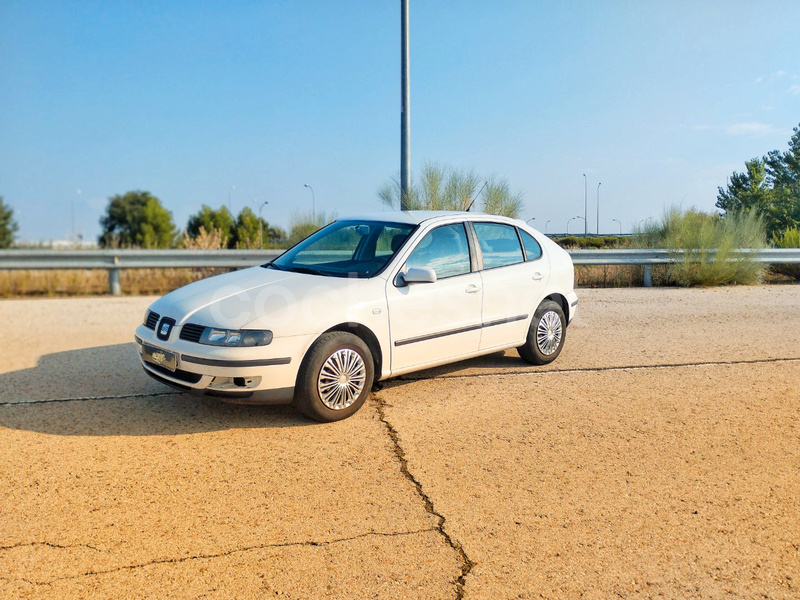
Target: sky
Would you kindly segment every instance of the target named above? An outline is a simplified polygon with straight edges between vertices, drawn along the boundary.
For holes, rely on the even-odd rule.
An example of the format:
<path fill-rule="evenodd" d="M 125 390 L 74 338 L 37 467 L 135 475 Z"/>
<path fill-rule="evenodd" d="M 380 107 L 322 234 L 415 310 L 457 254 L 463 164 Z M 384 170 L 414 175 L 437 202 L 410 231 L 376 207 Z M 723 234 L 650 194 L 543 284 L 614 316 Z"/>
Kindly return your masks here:
<path fill-rule="evenodd" d="M 96 239 L 109 197 L 141 189 L 158 196 L 180 229 L 202 205 L 258 208 L 270 224 L 288 228 L 294 216 L 314 210 L 330 217 L 384 210 L 376 190 L 400 172 L 400 0 L 180 1 L 0 0 L 0 196 L 13 208 L 23 241 Z M 506 178 L 513 190 L 523 192 L 523 219 L 546 232 L 583 232 L 586 217 L 589 232 L 596 232 L 599 184 L 599 233 L 625 232 L 674 205 L 713 212 L 718 189 L 747 160 L 787 146 L 793 128 L 800 124 L 800 3 L 791 1 L 560 1 L 410 0 L 411 152 L 412 173 L 428 160 Z"/>

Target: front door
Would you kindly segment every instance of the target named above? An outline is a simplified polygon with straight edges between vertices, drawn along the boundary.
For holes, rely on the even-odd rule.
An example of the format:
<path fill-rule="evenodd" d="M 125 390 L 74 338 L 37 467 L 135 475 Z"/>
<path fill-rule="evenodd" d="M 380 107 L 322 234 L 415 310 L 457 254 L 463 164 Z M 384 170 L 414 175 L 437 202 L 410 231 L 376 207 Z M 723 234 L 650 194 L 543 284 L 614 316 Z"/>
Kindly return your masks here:
<path fill-rule="evenodd" d="M 450 361 L 477 352 L 481 335 L 482 288 L 480 274 L 472 271 L 466 231 L 462 223 L 437 227 L 422 238 L 407 259 L 406 267 L 430 267 L 436 272 L 437 281 L 433 283 L 413 283 L 403 285 L 394 280 L 387 282 L 387 298 L 389 310 L 391 350 L 391 369 L 393 374 L 424 365 Z"/>

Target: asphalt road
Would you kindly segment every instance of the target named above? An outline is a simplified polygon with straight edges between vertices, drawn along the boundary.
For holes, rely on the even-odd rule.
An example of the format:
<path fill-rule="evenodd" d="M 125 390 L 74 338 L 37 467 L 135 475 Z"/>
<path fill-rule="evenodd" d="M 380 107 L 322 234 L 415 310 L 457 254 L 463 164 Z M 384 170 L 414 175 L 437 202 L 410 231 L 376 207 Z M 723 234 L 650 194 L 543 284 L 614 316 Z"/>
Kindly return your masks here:
<path fill-rule="evenodd" d="M 682 289 L 581 290 L 579 311 L 560 359 L 547 368 L 529 367 L 511 351 L 387 382 L 354 418 L 335 424 L 313 424 L 284 407 L 242 407 L 175 393 L 144 376 L 131 337 L 152 298 L 0 300 L 0 598 L 635 598 L 798 598 L 800 587 L 800 286 Z"/>

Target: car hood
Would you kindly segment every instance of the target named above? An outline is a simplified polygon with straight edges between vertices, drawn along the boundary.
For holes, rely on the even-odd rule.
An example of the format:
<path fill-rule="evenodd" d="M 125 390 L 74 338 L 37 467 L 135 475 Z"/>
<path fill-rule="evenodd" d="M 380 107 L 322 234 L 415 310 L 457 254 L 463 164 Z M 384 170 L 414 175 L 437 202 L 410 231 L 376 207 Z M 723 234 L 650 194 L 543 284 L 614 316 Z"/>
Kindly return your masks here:
<path fill-rule="evenodd" d="M 150 309 L 161 315 L 175 318 L 178 324 L 190 322 L 202 325 L 233 329 L 270 329 L 275 336 L 314 333 L 322 320 L 329 321 L 333 312 L 341 312 L 344 320 L 372 295 L 367 289 L 382 290 L 385 283 L 376 284 L 374 279 L 341 278 L 288 272 L 269 268 L 254 267 L 208 278 L 185 286 L 166 295 L 155 302 Z"/>

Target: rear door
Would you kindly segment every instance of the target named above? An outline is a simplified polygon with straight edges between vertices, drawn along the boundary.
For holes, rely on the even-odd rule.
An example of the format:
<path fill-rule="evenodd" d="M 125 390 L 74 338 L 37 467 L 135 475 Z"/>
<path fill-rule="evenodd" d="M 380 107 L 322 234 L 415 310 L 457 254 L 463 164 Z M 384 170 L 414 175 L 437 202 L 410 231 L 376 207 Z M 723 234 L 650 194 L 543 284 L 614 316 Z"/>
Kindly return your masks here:
<path fill-rule="evenodd" d="M 541 256 L 541 247 L 536 260 L 533 247 L 525 253 L 516 227 L 505 223 L 473 222 L 473 226 L 481 252 L 482 262 L 481 276 L 483 289 L 482 310 L 482 334 L 479 346 L 481 350 L 523 343 L 527 335 L 528 325 L 547 282 L 547 274 Z M 528 235 L 537 247 L 535 240 Z"/>

